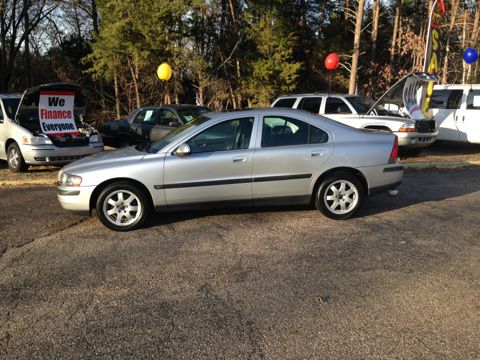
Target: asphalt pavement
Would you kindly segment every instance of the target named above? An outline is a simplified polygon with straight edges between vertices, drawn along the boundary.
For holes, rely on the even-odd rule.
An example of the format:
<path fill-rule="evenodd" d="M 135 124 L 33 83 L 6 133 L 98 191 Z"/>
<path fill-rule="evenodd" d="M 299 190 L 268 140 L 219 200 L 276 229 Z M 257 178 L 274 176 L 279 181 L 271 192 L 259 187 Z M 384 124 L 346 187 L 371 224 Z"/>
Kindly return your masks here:
<path fill-rule="evenodd" d="M 328 220 L 312 208 L 298 207 L 206 211 L 159 215 L 145 228 L 129 233 L 116 233 L 105 229 L 96 218 L 81 218 L 60 210 L 53 187 L 11 188 L 0 190 L 0 240 L 8 250 L 0 257 L 0 358 L 13 359 L 89 359 L 94 358 L 217 359 L 476 359 L 480 357 L 480 168 L 456 170 L 407 172 L 398 197 L 379 195 L 368 199 L 356 218 L 345 221 Z"/>

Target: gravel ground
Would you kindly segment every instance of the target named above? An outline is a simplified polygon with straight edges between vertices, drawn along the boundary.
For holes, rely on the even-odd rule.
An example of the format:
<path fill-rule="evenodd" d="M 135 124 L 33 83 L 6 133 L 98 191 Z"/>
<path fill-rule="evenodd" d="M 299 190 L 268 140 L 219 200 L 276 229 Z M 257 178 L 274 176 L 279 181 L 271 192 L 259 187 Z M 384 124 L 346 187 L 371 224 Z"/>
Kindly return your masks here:
<path fill-rule="evenodd" d="M 89 359 L 94 358 L 221 359 L 476 359 L 480 357 L 480 223 L 478 219 L 480 208 L 480 168 L 451 171 L 420 171 L 407 173 L 397 198 L 381 195 L 370 198 L 357 217 L 348 221 L 330 221 L 311 208 L 298 208 L 192 212 L 160 215 L 149 226 L 131 233 L 115 233 L 107 230 L 94 218 L 79 222 L 57 209 L 54 188 L 33 188 L 28 191 L 2 190 L 0 196 L 27 202 L 43 195 L 44 212 L 31 211 L 24 228 L 48 218 L 71 225 L 52 230 L 45 237 L 34 233 L 30 243 L 9 250 L 0 257 L 0 358 L 11 359 Z M 4 235 L 13 245 L 22 226 L 8 221 Z M 1 203 L 0 212 L 10 217 L 11 207 Z"/>

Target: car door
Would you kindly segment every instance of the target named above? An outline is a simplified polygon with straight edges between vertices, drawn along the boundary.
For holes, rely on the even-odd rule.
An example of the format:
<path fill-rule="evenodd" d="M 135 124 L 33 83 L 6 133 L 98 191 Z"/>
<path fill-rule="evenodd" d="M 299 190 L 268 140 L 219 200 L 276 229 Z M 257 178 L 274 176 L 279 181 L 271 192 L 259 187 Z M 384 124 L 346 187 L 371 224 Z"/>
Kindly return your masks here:
<path fill-rule="evenodd" d="M 460 139 L 459 132 L 457 126 L 457 119 L 460 114 L 458 113 L 461 109 L 462 99 L 464 92 L 462 89 L 437 89 L 433 91 L 429 105 L 432 110 L 433 118 L 435 120 L 437 129 L 439 133 L 438 138 L 440 140 L 445 140 L 456 141 Z"/>
<path fill-rule="evenodd" d="M 462 141 L 474 143 L 480 143 L 480 89 L 468 89 L 465 91 L 466 101 L 457 113 L 456 120 L 456 125 L 459 132 L 459 140 Z"/>
<path fill-rule="evenodd" d="M 141 138 L 146 140 L 150 139 L 150 133 L 156 122 L 156 109 L 141 109 L 135 116 L 131 123 L 131 128 L 136 135 Z"/>
<path fill-rule="evenodd" d="M 150 141 L 156 141 L 162 138 L 167 134 L 180 125 L 181 123 L 176 114 L 170 110 L 166 109 L 157 109 L 156 112 L 156 125 L 151 129 L 150 136 Z"/>
<path fill-rule="evenodd" d="M 303 202 L 309 199 L 310 186 L 315 174 L 319 172 L 330 156 L 333 149 L 333 143 L 327 131 L 296 118 L 288 116 L 268 115 L 260 119 L 261 123 L 260 129 L 261 135 L 258 136 L 253 169 L 253 199 L 258 204 L 278 201 L 285 198 L 291 202 Z"/>
<path fill-rule="evenodd" d="M 352 111 L 352 108 L 348 105 L 346 101 L 341 98 L 333 96 L 328 96 L 324 102 L 321 108 L 321 114 L 324 114 L 325 116 L 353 127 L 361 127 L 360 117 Z"/>
<path fill-rule="evenodd" d="M 194 203 L 226 201 L 236 201 L 241 200 L 250 202 L 252 197 L 252 174 L 254 151 L 252 134 L 255 121 L 255 117 L 246 117 L 226 120 L 212 126 L 195 135 L 186 142 L 190 146 L 191 154 L 180 156 L 173 153 L 166 155 L 164 169 L 164 186 L 167 206 Z"/>

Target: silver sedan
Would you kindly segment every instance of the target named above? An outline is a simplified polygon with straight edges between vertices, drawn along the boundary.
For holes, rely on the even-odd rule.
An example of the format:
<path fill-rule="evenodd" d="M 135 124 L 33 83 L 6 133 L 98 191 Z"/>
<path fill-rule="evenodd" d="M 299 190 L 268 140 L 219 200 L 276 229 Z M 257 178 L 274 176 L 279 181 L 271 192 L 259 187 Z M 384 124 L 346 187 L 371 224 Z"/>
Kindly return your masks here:
<path fill-rule="evenodd" d="M 392 189 L 399 185 L 403 177 L 403 167 L 397 162 L 398 144 L 396 136 L 388 133 L 355 129 L 328 119 L 299 110 L 269 108 L 225 113 L 207 113 L 176 129 L 161 140 L 150 144 L 103 152 L 75 162 L 65 167 L 58 173 L 58 199 L 65 209 L 88 216 L 94 208 L 102 224 L 113 230 L 124 231 L 140 227 L 152 211 L 168 211 L 201 207 L 244 205 L 313 204 L 325 215 L 334 219 L 347 219 L 355 213 L 362 203 L 365 196 Z"/>

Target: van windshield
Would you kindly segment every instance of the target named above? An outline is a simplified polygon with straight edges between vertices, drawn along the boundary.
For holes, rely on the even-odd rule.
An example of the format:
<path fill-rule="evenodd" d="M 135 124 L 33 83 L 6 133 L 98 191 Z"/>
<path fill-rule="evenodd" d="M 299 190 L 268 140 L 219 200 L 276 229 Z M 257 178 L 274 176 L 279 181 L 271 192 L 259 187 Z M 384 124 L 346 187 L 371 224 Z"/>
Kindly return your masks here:
<path fill-rule="evenodd" d="M 4 108 L 7 116 L 8 116 L 8 118 L 13 120 L 17 111 L 20 102 L 20 98 L 9 98 L 5 99 L 5 98 L 1 101 L 3 101 Z"/>

